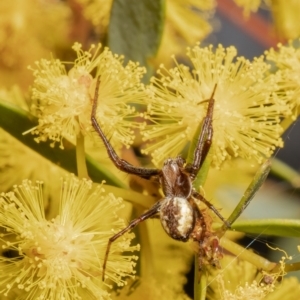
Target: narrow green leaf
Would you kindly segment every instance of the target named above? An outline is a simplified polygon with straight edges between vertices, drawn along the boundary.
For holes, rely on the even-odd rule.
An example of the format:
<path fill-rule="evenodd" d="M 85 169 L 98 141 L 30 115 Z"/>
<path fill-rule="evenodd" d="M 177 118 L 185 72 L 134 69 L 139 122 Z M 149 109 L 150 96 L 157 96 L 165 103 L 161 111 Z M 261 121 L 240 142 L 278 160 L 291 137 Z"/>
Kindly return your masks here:
<path fill-rule="evenodd" d="M 141 0 L 137 1 L 119 0 L 114 0 L 112 7 L 110 21 L 108 32 L 108 45 L 112 52 L 125 56 L 125 61 L 131 60 L 133 61 L 137 61 L 143 66 L 148 66 L 148 60 L 155 56 L 159 46 L 161 38 L 164 20 L 164 0 Z"/>
<path fill-rule="evenodd" d="M 290 219 L 260 219 L 258 220 L 252 220 L 238 221 L 233 224 L 232 227 L 233 230 L 240 231 L 245 233 L 254 234 L 269 235 L 274 236 L 291 237 L 295 237 L 300 238 L 300 220 Z"/>
<path fill-rule="evenodd" d="M 268 159 L 260 168 L 255 175 L 252 181 L 245 192 L 242 198 L 232 213 L 227 220 L 228 224 L 233 224 L 238 217 L 239 217 L 249 204 L 259 189 L 266 179 L 271 167 L 271 163 Z M 223 227 L 224 230 L 226 230 L 226 227 Z"/>
<path fill-rule="evenodd" d="M 193 182 L 193 185 L 198 192 L 199 192 L 199 188 L 200 186 L 204 186 L 206 180 L 211 166 L 211 159 L 209 155 L 208 156 L 204 161 L 203 165 L 202 165 L 200 170 L 195 179 Z"/>
<path fill-rule="evenodd" d="M 69 148 L 63 150 L 57 147 L 53 148 L 50 147 L 49 143 L 45 142 L 41 143 L 36 143 L 31 134 L 23 135 L 22 133 L 37 125 L 37 119 L 29 113 L 10 103 L 0 100 L 0 126 L 9 133 L 21 142 L 44 157 L 68 171 L 75 174 L 77 173 L 76 162 L 76 155 L 75 146 L 70 144 Z M 88 173 L 93 182 L 101 182 L 105 180 L 107 184 L 113 185 L 119 187 L 126 188 L 125 184 L 93 159 L 90 156 L 86 155 Z"/>
<path fill-rule="evenodd" d="M 293 187 L 298 188 L 300 187 L 300 173 L 299 173 L 291 167 L 282 161 L 274 157 L 272 160 L 272 166 L 271 171 L 274 175 L 279 177 L 280 178 L 289 182 Z"/>

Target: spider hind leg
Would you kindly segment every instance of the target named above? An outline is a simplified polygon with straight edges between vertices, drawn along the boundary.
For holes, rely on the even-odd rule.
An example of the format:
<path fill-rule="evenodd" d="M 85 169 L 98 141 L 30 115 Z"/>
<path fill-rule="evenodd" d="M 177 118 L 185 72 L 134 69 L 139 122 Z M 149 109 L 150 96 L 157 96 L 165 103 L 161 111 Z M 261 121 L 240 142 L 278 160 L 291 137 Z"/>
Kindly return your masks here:
<path fill-rule="evenodd" d="M 160 202 L 157 202 L 154 206 L 139 217 L 131 221 L 127 227 L 117 233 L 109 239 L 106 250 L 102 268 L 102 281 L 106 280 L 105 279 L 105 273 L 109 254 L 112 243 L 118 239 L 120 237 L 135 227 L 140 223 L 146 220 L 146 219 L 154 217 L 158 212 L 160 208 Z"/>
<path fill-rule="evenodd" d="M 212 219 L 207 212 L 207 210 L 200 210 L 197 206 L 195 202 L 193 205 L 195 209 L 196 217 L 196 221 L 194 229 L 190 236 L 191 239 L 197 243 L 198 250 L 198 268 L 200 273 L 205 266 L 212 266 L 220 269 L 220 261 L 223 256 L 222 252 L 220 251 L 219 240 L 217 233 L 213 232 L 211 227 Z"/>
<path fill-rule="evenodd" d="M 205 199 L 202 195 L 195 191 L 193 191 L 192 196 L 197 199 L 204 203 L 207 207 L 215 213 L 224 224 L 228 230 L 231 227 L 229 222 L 226 220 L 225 219 L 216 208 L 215 206 Z"/>

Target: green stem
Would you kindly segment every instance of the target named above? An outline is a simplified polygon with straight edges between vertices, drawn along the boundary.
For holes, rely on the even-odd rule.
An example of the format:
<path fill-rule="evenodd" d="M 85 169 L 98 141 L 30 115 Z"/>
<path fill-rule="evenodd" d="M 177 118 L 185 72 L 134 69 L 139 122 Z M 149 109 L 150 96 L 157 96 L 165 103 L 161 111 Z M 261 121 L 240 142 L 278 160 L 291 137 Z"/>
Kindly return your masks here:
<path fill-rule="evenodd" d="M 235 243 L 223 236 L 220 241 L 220 245 L 231 253 L 237 256 L 238 258 L 249 262 L 256 266 L 259 270 L 270 271 L 271 271 L 275 268 L 277 264 L 268 260 L 241 246 Z"/>
<path fill-rule="evenodd" d="M 84 141 L 84 137 L 81 132 L 77 135 L 76 146 L 76 154 L 77 170 L 77 174 L 80 179 L 85 178 L 89 178 L 86 163 L 85 156 Z"/>
<path fill-rule="evenodd" d="M 200 171 L 193 182 L 193 185 L 198 192 L 199 192 L 201 186 L 204 186 L 205 182 L 207 178 L 208 174 L 211 164 L 211 158 L 209 154 L 208 155 L 205 160 L 202 166 Z"/>
<path fill-rule="evenodd" d="M 207 276 L 206 272 L 200 272 L 199 269 L 199 259 L 198 254 L 195 254 L 194 258 L 195 262 L 194 275 L 194 300 L 204 300 L 206 299 L 207 285 Z"/>
<path fill-rule="evenodd" d="M 252 181 L 245 192 L 242 198 L 232 213 L 227 220 L 228 224 L 233 224 L 235 220 L 239 217 L 246 208 L 256 193 L 264 182 L 270 170 L 271 166 L 271 164 L 269 160 L 267 160 L 256 173 Z M 224 223 L 223 229 L 225 230 L 227 229 L 225 224 Z"/>

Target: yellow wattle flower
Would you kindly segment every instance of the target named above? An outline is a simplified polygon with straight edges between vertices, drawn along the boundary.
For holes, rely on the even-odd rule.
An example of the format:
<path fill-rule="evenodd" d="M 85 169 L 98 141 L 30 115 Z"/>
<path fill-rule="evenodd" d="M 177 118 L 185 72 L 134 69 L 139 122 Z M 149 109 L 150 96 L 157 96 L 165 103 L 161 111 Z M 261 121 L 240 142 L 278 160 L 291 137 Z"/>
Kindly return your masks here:
<path fill-rule="evenodd" d="M 300 64 L 300 49 L 294 46 L 293 42 L 289 42 L 289 44 L 285 46 L 281 44 L 278 45 L 278 50 L 272 49 L 266 52 L 267 59 L 276 65 L 277 73 L 279 77 L 278 87 L 278 96 L 288 103 L 293 112 L 292 116 L 295 120 L 299 114 L 300 100 L 300 88 L 299 84 Z"/>
<path fill-rule="evenodd" d="M 286 261 L 290 257 L 283 256 L 279 262 L 280 267 L 277 273 L 268 273 L 262 272 L 250 263 L 246 261 L 240 261 L 238 258 L 227 255 L 225 255 L 222 261 L 222 270 L 211 269 L 211 273 L 208 280 L 210 287 L 207 294 L 207 299 L 212 300 L 242 300 L 246 299 L 253 300 L 281 300 L 284 294 L 284 299 L 297 300 L 299 295 L 300 287 L 299 281 L 294 277 L 286 278 L 282 277 L 286 274 L 284 270 Z"/>
<path fill-rule="evenodd" d="M 58 142 L 63 148 L 62 139 L 66 138 L 74 141 L 77 136 L 94 132 L 90 121 L 92 104 L 95 92 L 96 77 L 100 77 L 101 82 L 99 91 L 97 117 L 104 131 L 111 139 L 111 143 L 118 146 L 122 144 L 129 145 L 133 142 L 134 135 L 133 130 L 141 125 L 131 120 L 140 114 L 129 104 L 142 102 L 145 97 L 144 88 L 140 81 L 145 72 L 145 68 L 139 67 L 137 63 L 129 62 L 124 68 L 122 56 L 114 55 L 107 47 L 101 52 L 101 45 L 91 47 L 89 51 L 83 51 L 80 44 L 76 43 L 73 47 L 77 55 L 75 62 L 64 63 L 57 59 L 48 60 L 44 59 L 36 63 L 36 69 L 32 68 L 35 79 L 32 91 L 32 98 L 35 102 L 31 109 L 38 118 L 39 125 L 29 131 L 38 136 L 36 142 L 52 140 L 52 146 Z M 67 71 L 68 64 L 73 68 Z"/>
<path fill-rule="evenodd" d="M 0 234 L 0 239 L 3 244 L 2 248 L 15 251 L 17 256 L 11 258 L 0 256 L 0 293 L 9 296 L 11 291 L 22 290 L 22 299 L 110 299 L 107 289 L 112 282 L 120 286 L 125 285 L 124 276 L 133 276 L 136 257 L 131 254 L 122 255 L 123 251 L 132 252 L 138 250 L 139 246 L 130 246 L 134 234 L 130 233 L 125 235 L 112 245 L 106 268 L 106 281 L 102 283 L 102 266 L 108 240 L 114 232 L 124 228 L 125 224 L 115 213 L 122 207 L 122 200 L 111 194 L 106 194 L 103 185 L 92 188 L 92 182 L 87 180 L 78 180 L 75 176 L 71 176 L 62 182 L 59 205 L 59 212 L 55 219 L 46 220 L 45 216 L 41 181 L 34 184 L 27 180 L 20 185 L 15 187 L 13 192 L 2 193 L 0 197 L 0 226 L 5 230 Z"/>
<path fill-rule="evenodd" d="M 215 101 L 213 116 L 213 127 L 214 133 L 211 153 L 213 166 L 219 167 L 223 161 L 232 157 L 253 158 L 259 162 L 263 161 L 266 157 L 270 157 L 276 147 L 282 147 L 283 143 L 280 137 L 282 130 L 280 124 L 282 116 L 288 113 L 290 107 L 275 94 L 278 77 L 269 73 L 270 66 L 264 62 L 264 57 L 256 58 L 251 62 L 243 57 L 237 57 L 237 50 L 233 47 L 224 48 L 220 45 L 215 49 L 211 46 L 202 48 L 198 46 L 188 50 L 187 54 L 193 66 L 191 71 L 189 67 L 176 63 L 178 67 L 168 70 L 162 66 L 158 78 L 152 78 L 152 84 L 148 90 L 150 101 L 147 118 L 152 122 L 143 132 L 145 141 L 153 141 L 150 145 L 145 148 L 144 152 L 152 155 L 155 164 L 159 165 L 168 157 L 173 157 L 181 153 L 186 145 L 191 142 L 198 127 L 201 123 L 206 114 L 207 106 L 207 101 L 211 96 L 216 84 L 216 89 L 214 97 Z"/>

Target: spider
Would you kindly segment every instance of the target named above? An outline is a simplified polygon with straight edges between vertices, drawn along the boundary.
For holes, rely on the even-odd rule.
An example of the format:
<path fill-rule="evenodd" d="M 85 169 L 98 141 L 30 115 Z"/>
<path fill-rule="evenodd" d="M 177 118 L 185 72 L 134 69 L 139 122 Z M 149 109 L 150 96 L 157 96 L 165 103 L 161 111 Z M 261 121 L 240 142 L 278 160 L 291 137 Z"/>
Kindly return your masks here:
<path fill-rule="evenodd" d="M 116 167 L 122 171 L 149 180 L 154 178 L 158 179 L 164 194 L 164 198 L 155 203 L 152 207 L 139 217 L 131 221 L 127 227 L 114 235 L 109 239 L 103 264 L 103 275 L 102 280 L 104 281 L 106 265 L 111 245 L 116 240 L 142 222 L 149 218 L 159 217 L 163 228 L 170 237 L 180 241 L 185 242 L 191 239 L 199 243 L 199 269 L 205 264 L 217 265 L 220 257 L 218 237 L 211 232 L 209 219 L 206 214 L 203 214 L 196 204 L 195 199 L 200 200 L 210 209 L 223 221 L 225 226 L 229 229 L 230 225 L 222 216 L 216 208 L 193 188 L 192 183 L 196 177 L 209 151 L 212 142 L 213 132 L 212 122 L 214 105 L 214 95 L 216 88 L 216 84 L 208 103 L 208 107 L 194 153 L 192 164 L 186 164 L 185 160 L 181 157 L 171 158 L 166 159 L 163 165 L 162 169 L 137 167 L 132 165 L 118 156 L 105 135 L 96 119 L 97 101 L 99 92 L 100 78 L 98 78 L 96 84 L 95 95 L 93 101 L 91 117 L 91 121 L 94 128 L 102 140 L 107 150 L 108 155 Z"/>

